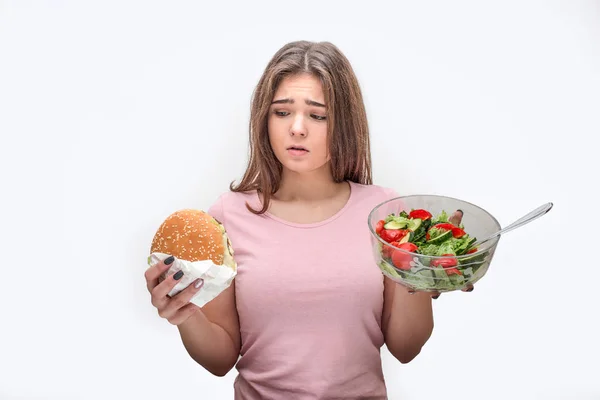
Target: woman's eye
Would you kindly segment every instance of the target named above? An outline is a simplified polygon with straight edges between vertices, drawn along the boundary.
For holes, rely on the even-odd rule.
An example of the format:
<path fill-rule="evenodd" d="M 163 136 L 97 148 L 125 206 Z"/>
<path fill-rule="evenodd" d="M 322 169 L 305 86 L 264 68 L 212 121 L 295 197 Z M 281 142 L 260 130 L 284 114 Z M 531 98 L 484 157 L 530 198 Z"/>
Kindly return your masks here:
<path fill-rule="evenodd" d="M 318 121 L 322 121 L 326 120 L 326 116 L 322 116 L 314 114 L 310 114 L 311 118 L 312 118 Z M 274 113 L 276 116 L 283 117 L 290 115 L 290 113 L 285 111 L 274 111 Z"/>

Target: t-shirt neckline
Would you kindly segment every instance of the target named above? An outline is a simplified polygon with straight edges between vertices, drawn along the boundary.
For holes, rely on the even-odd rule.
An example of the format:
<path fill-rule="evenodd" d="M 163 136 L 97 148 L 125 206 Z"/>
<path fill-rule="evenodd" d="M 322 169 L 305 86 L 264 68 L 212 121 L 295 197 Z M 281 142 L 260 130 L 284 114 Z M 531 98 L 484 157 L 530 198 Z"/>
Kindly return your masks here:
<path fill-rule="evenodd" d="M 346 181 L 349 185 L 350 190 L 350 194 L 346 202 L 343 207 L 334 214 L 328 218 L 324 220 L 316 222 L 310 223 L 298 223 L 286 220 L 282 218 L 272 214 L 268 210 L 264 214 L 265 216 L 275 221 L 292 227 L 299 228 L 314 228 L 322 226 L 328 224 L 332 222 L 338 218 L 350 207 L 354 200 L 355 196 L 355 189 L 354 182 L 347 180 Z M 263 205 L 260 197 L 256 191 L 256 197 L 258 200 L 259 204 Z"/>

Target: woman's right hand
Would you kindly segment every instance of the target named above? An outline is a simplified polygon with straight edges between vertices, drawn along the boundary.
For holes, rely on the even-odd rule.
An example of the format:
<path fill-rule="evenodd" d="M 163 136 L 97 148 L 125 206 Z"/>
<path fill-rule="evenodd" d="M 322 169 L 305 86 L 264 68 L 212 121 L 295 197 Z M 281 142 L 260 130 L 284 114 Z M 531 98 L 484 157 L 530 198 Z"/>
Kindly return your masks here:
<path fill-rule="evenodd" d="M 159 278 L 165 271 L 167 271 L 174 260 L 172 256 L 149 268 L 145 272 L 145 277 L 147 284 L 147 288 L 151 295 L 151 303 L 157 310 L 160 317 L 167 319 L 172 325 L 179 325 L 184 322 L 196 312 L 201 309 L 189 300 L 200 290 L 203 284 L 203 280 L 199 279 L 195 281 L 183 290 L 172 297 L 168 295 L 178 282 L 183 275 L 183 271 L 179 271 L 175 274 L 171 274 L 160 283 Z"/>

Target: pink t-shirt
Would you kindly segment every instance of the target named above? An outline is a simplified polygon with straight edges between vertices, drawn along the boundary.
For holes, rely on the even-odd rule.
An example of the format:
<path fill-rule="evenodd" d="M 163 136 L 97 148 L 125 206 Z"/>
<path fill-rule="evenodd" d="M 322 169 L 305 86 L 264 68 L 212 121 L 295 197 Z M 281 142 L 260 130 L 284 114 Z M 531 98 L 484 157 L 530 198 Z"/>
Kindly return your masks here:
<path fill-rule="evenodd" d="M 397 195 L 394 191 L 375 185 L 362 185 L 351 182 L 351 195 L 345 207 L 326 221 L 310 224 L 298 224 L 287 222 L 269 214 L 258 216 L 251 213 L 245 207 L 246 201 L 257 210 L 260 201 L 255 191 L 247 194 L 228 192 L 221 195 L 208 212 L 223 223 L 231 240 L 238 266 L 236 281 L 236 298 L 242 340 L 241 355 L 236 367 L 239 373 L 234 384 L 235 400 L 274 399 L 306 400 L 313 399 L 387 399 L 387 394 L 381 364 L 380 349 L 384 342 L 381 326 L 383 303 L 384 279 L 373 258 L 367 222 L 368 213 L 378 204 Z"/>

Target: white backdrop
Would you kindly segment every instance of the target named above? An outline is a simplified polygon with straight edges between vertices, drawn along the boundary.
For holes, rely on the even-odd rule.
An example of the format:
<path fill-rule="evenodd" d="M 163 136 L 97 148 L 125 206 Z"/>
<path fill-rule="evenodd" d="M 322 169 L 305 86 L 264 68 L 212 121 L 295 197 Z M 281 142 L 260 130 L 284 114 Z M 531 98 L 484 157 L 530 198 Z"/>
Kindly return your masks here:
<path fill-rule="evenodd" d="M 434 302 L 436 325 L 433 336 L 415 361 L 403 366 L 383 350 L 385 372 L 391 399 L 600 399 L 597 291 L 599 274 L 596 195 L 600 180 L 594 140 L 600 132 L 600 7 L 597 1 L 535 1 L 325 2 L 237 2 L 81 1 L 0 1 L 1 246 L 3 277 L 1 286 L 0 399 L 231 399 L 235 370 L 222 379 L 212 376 L 188 358 L 175 328 L 159 318 L 150 303 L 143 276 L 150 241 L 159 223 L 168 213 L 183 207 L 205 208 L 243 172 L 247 155 L 247 125 L 251 92 L 268 60 L 286 42 L 299 39 L 332 41 L 350 58 L 364 91 L 371 128 L 375 183 L 392 187 L 404 194 L 433 193 L 465 198 L 491 211 L 504 226 L 544 202 L 554 201 L 554 209 L 542 218 L 503 237 L 488 275 L 469 293 L 447 293 Z"/>

